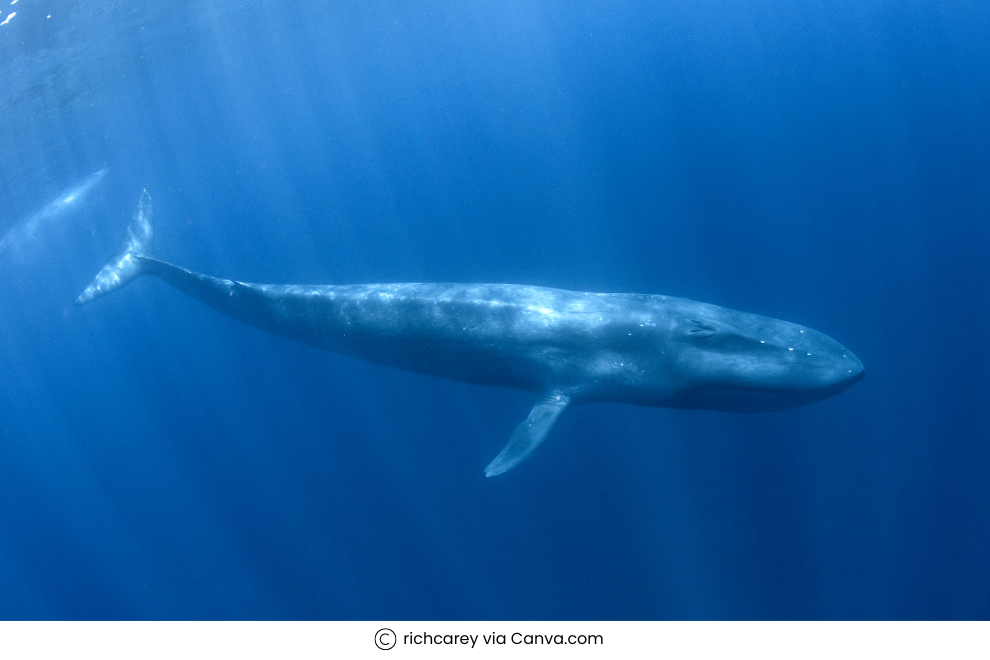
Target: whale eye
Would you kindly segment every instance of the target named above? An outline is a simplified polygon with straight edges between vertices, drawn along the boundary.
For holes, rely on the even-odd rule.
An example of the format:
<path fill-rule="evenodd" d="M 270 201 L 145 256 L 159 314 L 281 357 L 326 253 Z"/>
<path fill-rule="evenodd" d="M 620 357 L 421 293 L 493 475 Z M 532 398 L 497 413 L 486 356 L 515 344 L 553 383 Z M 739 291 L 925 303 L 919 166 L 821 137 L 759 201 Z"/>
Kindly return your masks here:
<path fill-rule="evenodd" d="M 706 337 L 714 335 L 718 332 L 718 328 L 708 323 L 695 319 L 690 319 L 688 327 L 687 334 L 693 337 Z"/>

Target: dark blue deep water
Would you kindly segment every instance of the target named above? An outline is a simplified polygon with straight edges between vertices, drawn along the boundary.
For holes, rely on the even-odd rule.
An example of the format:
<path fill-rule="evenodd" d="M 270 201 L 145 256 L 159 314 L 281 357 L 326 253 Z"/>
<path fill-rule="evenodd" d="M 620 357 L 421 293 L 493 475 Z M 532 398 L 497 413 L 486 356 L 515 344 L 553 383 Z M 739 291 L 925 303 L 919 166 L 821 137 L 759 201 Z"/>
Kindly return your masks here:
<path fill-rule="evenodd" d="M 989 618 L 990 603 L 990 5 L 982 0 L 834 0 L 562 2 L 500 0 L 427 2 L 21 0 L 6 8 L 0 36 L 0 301 L 0 618 L 233 618 L 344 619 Z M 115 249 L 144 187 L 155 200 L 157 256 L 201 272 L 248 281 L 281 283 L 510 282 L 583 290 L 671 294 L 780 318 L 822 330 L 853 350 L 867 366 L 867 379 L 834 399 L 791 411 L 748 415 L 595 404 L 569 411 L 542 449 L 516 470 L 489 480 L 482 471 L 533 404 L 527 393 L 448 382 L 324 353 L 238 324 L 149 277 L 82 308 L 71 303 Z M 72 203 L 42 209 L 104 167 L 106 176 Z"/>

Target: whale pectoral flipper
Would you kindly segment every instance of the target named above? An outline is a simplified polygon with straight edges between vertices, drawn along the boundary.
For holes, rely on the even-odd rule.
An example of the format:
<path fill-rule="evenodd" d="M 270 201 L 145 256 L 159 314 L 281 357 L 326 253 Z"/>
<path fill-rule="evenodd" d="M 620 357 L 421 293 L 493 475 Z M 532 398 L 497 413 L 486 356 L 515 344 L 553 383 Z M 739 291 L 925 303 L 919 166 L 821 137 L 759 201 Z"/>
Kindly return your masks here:
<path fill-rule="evenodd" d="M 551 393 L 536 403 L 527 418 L 518 426 L 501 452 L 486 468 L 485 472 L 488 477 L 499 475 L 509 470 L 526 459 L 543 443 L 570 402 L 570 398 L 560 393 Z"/>
<path fill-rule="evenodd" d="M 143 259 L 153 257 L 153 242 L 152 205 L 150 196 L 145 189 L 117 254 L 108 262 L 74 303 L 81 305 L 115 290 L 125 285 L 145 272 Z"/>

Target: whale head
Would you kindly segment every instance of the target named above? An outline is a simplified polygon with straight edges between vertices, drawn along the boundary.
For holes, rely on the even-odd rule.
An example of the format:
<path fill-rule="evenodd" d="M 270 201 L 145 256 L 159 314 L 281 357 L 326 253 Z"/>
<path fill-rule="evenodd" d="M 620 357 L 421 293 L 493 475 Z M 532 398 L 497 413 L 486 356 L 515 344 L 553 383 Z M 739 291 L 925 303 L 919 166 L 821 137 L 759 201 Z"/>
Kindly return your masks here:
<path fill-rule="evenodd" d="M 846 390 L 865 376 L 864 365 L 853 353 L 825 334 L 797 324 L 702 303 L 683 301 L 684 305 L 671 316 L 669 343 L 678 349 L 669 353 L 668 369 L 677 387 L 670 405 L 683 408 L 736 411 L 765 411 L 792 408 L 824 399 Z"/>

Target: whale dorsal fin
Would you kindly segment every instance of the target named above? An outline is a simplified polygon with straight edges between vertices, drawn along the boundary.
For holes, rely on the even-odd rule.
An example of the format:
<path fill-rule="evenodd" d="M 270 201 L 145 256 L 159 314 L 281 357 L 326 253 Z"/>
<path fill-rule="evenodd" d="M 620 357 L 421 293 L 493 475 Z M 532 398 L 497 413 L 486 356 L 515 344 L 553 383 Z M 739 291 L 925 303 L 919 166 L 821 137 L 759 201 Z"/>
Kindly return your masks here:
<path fill-rule="evenodd" d="M 528 416 L 516 429 L 501 452 L 486 468 L 485 472 L 488 477 L 499 475 L 509 470 L 526 459 L 543 443 L 570 402 L 570 397 L 555 391 L 543 397 L 535 404 Z"/>

